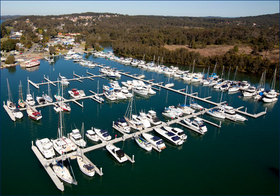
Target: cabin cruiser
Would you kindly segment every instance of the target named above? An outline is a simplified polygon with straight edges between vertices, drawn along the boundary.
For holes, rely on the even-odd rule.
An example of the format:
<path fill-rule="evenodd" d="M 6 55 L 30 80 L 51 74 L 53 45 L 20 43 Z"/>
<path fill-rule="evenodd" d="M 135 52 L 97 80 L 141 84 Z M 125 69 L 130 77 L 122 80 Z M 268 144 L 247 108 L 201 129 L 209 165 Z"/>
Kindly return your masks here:
<path fill-rule="evenodd" d="M 100 138 L 93 130 L 93 128 L 91 128 L 91 129 L 86 131 L 86 137 L 91 140 L 95 142 L 97 142 L 101 139 Z"/>
<path fill-rule="evenodd" d="M 140 115 L 139 116 L 135 115 L 132 115 L 132 118 L 136 118 L 134 119 L 137 120 L 141 121 L 144 127 L 144 128 L 148 128 L 151 127 L 151 124 L 146 115 L 144 112 L 140 112 Z"/>
<path fill-rule="evenodd" d="M 44 139 L 38 140 L 37 139 L 35 143 L 38 148 L 45 158 L 47 159 L 51 158 L 55 156 L 55 152 L 54 151 L 52 142 L 47 138 L 42 138 Z"/>
<path fill-rule="evenodd" d="M 108 144 L 107 146 L 106 144 L 106 149 L 110 152 L 119 163 L 122 163 L 128 160 L 127 155 L 119 148 L 112 144 Z"/>
<path fill-rule="evenodd" d="M 68 91 L 69 95 L 74 98 L 80 98 L 85 96 L 85 94 L 83 90 L 78 90 L 74 88 L 75 89 L 73 89 L 70 91 Z"/>
<path fill-rule="evenodd" d="M 268 92 L 265 92 L 263 93 L 264 97 L 262 98 L 263 102 L 268 103 L 274 102 L 278 100 L 277 96 L 277 92 L 273 89 Z"/>
<path fill-rule="evenodd" d="M 128 91 L 127 87 L 122 86 L 124 87 L 121 88 L 121 92 L 128 98 L 130 98 L 134 95 Z"/>
<path fill-rule="evenodd" d="M 54 173 L 62 180 L 70 184 L 73 184 L 74 182 L 74 180 L 66 166 L 65 167 L 61 161 L 57 162 L 56 161 L 56 165 L 55 163 L 52 168 L 53 168 Z"/>
<path fill-rule="evenodd" d="M 155 133 L 156 132 L 172 143 L 176 145 L 181 145 L 183 144 L 183 140 L 177 135 L 172 132 L 167 131 L 160 128 L 154 128 Z"/>
<path fill-rule="evenodd" d="M 150 110 L 149 110 L 147 115 L 146 113 L 146 116 L 150 123 L 155 126 L 158 125 L 159 125 L 163 122 L 162 121 L 161 122 L 157 116 L 156 117 L 156 112 L 152 110 Z"/>
<path fill-rule="evenodd" d="M 174 110 L 173 112 L 170 108 L 165 108 L 163 112 L 162 113 L 163 116 L 168 118 L 175 119 L 177 117 L 175 113 L 174 114 Z"/>
<path fill-rule="evenodd" d="M 113 90 L 108 90 L 110 91 L 106 91 L 105 90 L 104 95 L 108 100 L 113 101 L 117 100 L 117 98 Z"/>
<path fill-rule="evenodd" d="M 68 138 L 64 136 L 61 137 L 50 141 L 53 143 L 53 146 L 56 152 L 61 155 L 64 153 L 67 153 L 71 151 L 75 151 L 77 148 L 76 144 L 73 142 Z"/>
<path fill-rule="evenodd" d="M 163 126 L 162 128 L 167 131 L 171 132 L 179 136 L 182 140 L 186 140 L 187 138 L 187 136 L 182 129 L 176 127 L 174 128 L 175 127 Z"/>
<path fill-rule="evenodd" d="M 43 94 L 42 96 L 45 101 L 45 102 L 50 103 L 54 102 L 53 101 L 53 99 L 47 94 Z"/>
<path fill-rule="evenodd" d="M 130 133 L 131 128 L 129 126 L 124 118 L 120 119 L 118 121 L 114 122 L 114 125 L 119 128 L 126 133 Z"/>
<path fill-rule="evenodd" d="M 86 175 L 91 177 L 95 175 L 95 167 L 82 156 L 77 156 L 77 162 L 81 171 Z"/>
<path fill-rule="evenodd" d="M 13 110 L 12 111 L 12 112 L 15 117 L 15 118 L 19 119 L 23 118 L 23 113 L 17 108 Z"/>
<path fill-rule="evenodd" d="M 237 115 L 233 107 L 226 105 L 222 105 L 218 108 L 223 111 L 226 118 L 233 121 L 244 121 L 248 119 L 238 114 Z"/>
<path fill-rule="evenodd" d="M 246 81 L 242 81 L 239 88 L 240 88 L 241 91 L 247 90 L 250 86 L 250 84 Z"/>
<path fill-rule="evenodd" d="M 57 112 L 62 112 L 64 110 L 58 105 L 60 104 L 56 103 L 54 105 L 54 110 Z"/>
<path fill-rule="evenodd" d="M 182 105 L 180 104 L 176 107 L 179 109 L 184 113 L 182 114 L 188 114 L 186 115 L 194 113 L 196 111 L 190 107 L 186 105 Z"/>
<path fill-rule="evenodd" d="M 140 136 L 138 136 L 134 138 L 136 142 L 139 146 L 147 151 L 151 151 L 152 149 L 152 145 L 150 143 Z"/>
<path fill-rule="evenodd" d="M 229 87 L 228 92 L 231 93 L 238 92 L 239 90 L 239 86 L 235 84 L 236 85 L 231 85 L 233 86 Z"/>
<path fill-rule="evenodd" d="M 37 121 L 41 119 L 42 117 L 41 113 L 39 112 L 34 108 L 30 106 L 27 106 L 26 110 L 29 117 L 34 120 L 38 120 Z"/>
<path fill-rule="evenodd" d="M 65 78 L 67 77 L 61 76 L 60 75 L 60 80 L 61 78 L 60 83 L 65 86 L 69 85 L 69 81 Z"/>
<path fill-rule="evenodd" d="M 80 147 L 84 147 L 86 146 L 86 142 L 85 141 L 82 137 L 82 136 L 79 131 L 78 129 L 74 129 L 69 135 L 70 135 L 70 139 L 78 146 Z"/>
<path fill-rule="evenodd" d="M 137 130 L 143 130 L 144 128 L 142 121 L 136 120 L 134 119 L 136 118 L 132 119 L 134 118 L 129 119 L 129 118 L 125 116 L 124 118 L 129 126 L 134 129 Z"/>
<path fill-rule="evenodd" d="M 149 142 L 152 143 L 150 144 L 156 148 L 156 149 L 161 150 L 165 149 L 166 147 L 166 146 L 162 139 L 156 136 L 150 135 L 152 134 L 144 133 L 142 135 L 144 138 L 145 139 Z"/>
<path fill-rule="evenodd" d="M 225 115 L 223 111 L 217 108 L 212 108 L 214 109 L 207 110 L 206 113 L 214 117 L 221 119 L 225 119 Z"/>
<path fill-rule="evenodd" d="M 247 97 L 251 97 L 256 94 L 256 88 L 257 87 L 251 86 L 249 87 L 241 93 L 244 95 L 242 96 Z"/>
<path fill-rule="evenodd" d="M 207 128 L 205 124 L 204 124 L 202 119 L 198 117 L 197 117 L 193 120 L 188 119 L 190 118 L 183 119 L 183 122 L 187 125 L 194 129 L 202 134 L 205 134 L 207 132 Z"/>
<path fill-rule="evenodd" d="M 137 94 L 141 96 L 148 96 L 148 90 L 144 88 L 141 86 L 136 86 L 138 87 L 133 87 L 132 90 L 135 94 Z"/>
<path fill-rule="evenodd" d="M 111 135 L 109 135 L 108 131 L 100 129 L 94 128 L 95 133 L 102 139 L 100 140 L 103 140 L 108 141 L 112 139 Z"/>
<path fill-rule="evenodd" d="M 36 99 L 39 105 L 40 104 L 41 105 L 46 104 L 46 101 L 43 97 L 37 96 Z"/>
<path fill-rule="evenodd" d="M 176 116 L 177 117 L 183 116 L 183 111 L 179 108 L 174 107 L 176 106 L 169 106 L 168 109 L 170 109 Z"/>
<path fill-rule="evenodd" d="M 31 94 L 27 94 L 26 97 L 26 101 L 25 101 L 28 105 L 33 106 L 35 105 L 35 102 Z"/>
<path fill-rule="evenodd" d="M 69 104 L 70 103 L 58 102 L 59 107 L 64 111 L 70 112 L 71 110 L 71 108 Z"/>
<path fill-rule="evenodd" d="M 191 105 L 190 103 L 190 107 L 196 110 L 200 110 L 204 109 L 204 107 L 196 103 L 192 103 Z"/>

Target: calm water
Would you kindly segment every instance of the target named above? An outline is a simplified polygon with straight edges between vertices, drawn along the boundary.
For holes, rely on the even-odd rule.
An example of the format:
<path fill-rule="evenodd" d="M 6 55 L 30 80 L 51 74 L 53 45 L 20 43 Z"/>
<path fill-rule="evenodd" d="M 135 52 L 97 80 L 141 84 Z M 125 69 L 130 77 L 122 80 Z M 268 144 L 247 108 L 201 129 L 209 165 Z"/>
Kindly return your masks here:
<path fill-rule="evenodd" d="M 250 119 L 244 123 L 233 123 L 227 120 L 223 121 L 221 130 L 209 125 L 207 133 L 203 136 L 196 135 L 185 128 L 188 139 L 180 148 L 167 144 L 167 149 L 160 153 L 154 152 L 148 153 L 138 147 L 134 140 L 130 140 L 116 144 L 130 155 L 135 155 L 135 164 L 127 163 L 120 165 L 113 159 L 105 149 L 100 149 L 86 154 L 98 167 L 102 167 L 104 173 L 103 177 L 96 175 L 92 178 L 85 176 L 79 169 L 75 160 L 71 162 L 78 184 L 77 186 L 66 184 L 64 193 L 59 192 L 31 150 L 31 141 L 45 137 L 53 138 L 57 137 L 58 116 L 51 107 L 41 108 L 43 119 L 39 122 L 30 121 L 25 112 L 23 120 L 12 122 L 1 106 L 1 194 L 8 195 L 26 194 L 39 195 L 59 195 L 63 194 L 80 195 L 132 195 L 207 195 L 211 194 L 216 195 L 220 194 L 227 195 L 246 194 L 254 195 L 259 194 L 266 195 L 279 195 L 279 102 L 272 105 L 268 105 L 250 100 L 244 100 L 239 94 L 231 95 L 224 93 L 222 99 L 227 101 L 232 106 L 247 106 L 250 113 L 257 113 L 268 107 L 268 114 L 258 119 Z M 53 66 L 42 60 L 38 70 L 30 72 L 19 67 L 1 70 L 1 101 L 7 100 L 6 78 L 9 78 L 10 86 L 14 100 L 18 100 L 18 87 L 20 79 L 23 84 L 24 97 L 26 96 L 27 76 L 34 82 L 42 82 L 44 74 L 49 76 L 51 80 L 55 80 L 60 73 L 68 78 L 73 78 L 72 72 L 82 75 L 86 75 L 86 70 L 98 75 L 98 68 L 91 69 L 83 67 L 70 61 L 66 61 L 62 58 L 58 58 Z M 84 109 L 71 102 L 72 112 L 63 114 L 67 133 L 75 127 L 80 128 L 83 121 L 86 130 L 93 126 L 100 128 L 108 129 L 111 135 L 119 134 L 113 130 L 111 126 L 113 121 L 124 115 L 127 106 L 127 102 L 99 104 L 91 100 L 84 100 Z M 165 106 L 178 104 L 184 102 L 184 96 L 162 90 L 148 99 L 136 98 L 136 111 L 154 109 L 162 119 L 160 114 Z M 184 88 L 187 84 L 159 74 L 142 70 L 103 59 L 90 57 L 89 59 L 99 63 L 108 65 L 132 73 L 145 74 L 147 79 L 154 79 L 155 81 L 174 82 L 176 89 Z M 109 81 L 103 79 L 102 79 L 86 80 L 82 83 L 74 81 L 64 91 L 64 96 L 68 98 L 67 90 L 73 88 L 84 89 L 87 95 L 89 90 L 96 91 L 98 80 L 101 86 Z M 221 93 L 210 88 L 195 85 L 191 88 L 202 97 L 212 96 L 212 101 L 220 101 Z M 237 79 L 246 79 L 256 84 L 260 78 L 238 74 Z M 47 86 L 41 86 L 39 90 L 31 86 L 31 90 L 35 96 L 47 90 Z M 56 93 L 57 87 L 51 86 L 52 94 Z M 207 116 L 202 117 L 218 123 L 218 121 Z M 122 77 L 120 81 L 125 81 L 131 78 Z M 206 107 L 210 105 L 198 102 Z M 88 145 L 94 144 L 88 141 Z"/>

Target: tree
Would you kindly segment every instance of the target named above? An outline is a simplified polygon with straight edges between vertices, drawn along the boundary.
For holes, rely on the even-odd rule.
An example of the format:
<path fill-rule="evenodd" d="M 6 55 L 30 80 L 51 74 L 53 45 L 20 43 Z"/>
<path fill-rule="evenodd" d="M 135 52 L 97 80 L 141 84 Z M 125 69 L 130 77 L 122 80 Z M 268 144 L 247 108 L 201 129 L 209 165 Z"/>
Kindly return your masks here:
<path fill-rule="evenodd" d="M 15 62 L 15 57 L 11 55 L 9 56 L 8 56 L 5 62 L 7 64 L 14 64 Z"/>

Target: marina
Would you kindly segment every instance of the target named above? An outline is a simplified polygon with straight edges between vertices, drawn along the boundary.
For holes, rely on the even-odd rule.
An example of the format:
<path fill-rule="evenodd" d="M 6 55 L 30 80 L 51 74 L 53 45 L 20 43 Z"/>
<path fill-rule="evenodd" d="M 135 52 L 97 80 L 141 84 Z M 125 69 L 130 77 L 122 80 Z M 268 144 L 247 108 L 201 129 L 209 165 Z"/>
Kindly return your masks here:
<path fill-rule="evenodd" d="M 137 107 L 140 112 L 142 104 L 137 103 L 146 102 L 151 99 L 151 104 L 155 104 L 154 97 L 164 97 L 166 100 L 169 94 L 177 98 L 169 104 L 160 104 L 157 110 L 157 114 L 163 122 L 162 124 L 153 126 L 139 131 L 134 131 L 127 133 L 119 127 L 115 126 L 113 121 L 125 114 L 124 111 L 118 116 L 111 115 L 107 121 L 103 120 L 106 125 L 97 122 L 95 118 L 99 119 L 103 116 L 97 117 L 90 117 L 83 113 L 92 110 L 97 110 L 97 112 L 101 112 L 105 115 L 102 110 L 107 113 L 108 111 L 107 107 L 111 105 L 115 108 L 114 113 L 122 107 L 126 107 L 127 101 L 116 103 L 111 103 L 106 100 L 105 104 L 99 104 L 102 103 L 93 96 L 97 94 L 96 85 L 98 79 L 104 85 L 109 80 L 93 69 L 90 72 L 84 68 L 83 71 L 75 71 L 67 74 L 60 72 L 67 77 L 67 79 L 70 83 L 68 88 L 76 88 L 84 91 L 87 96 L 76 98 L 68 98 L 65 96 L 61 102 L 66 103 L 74 103 L 79 107 L 74 107 L 70 113 L 65 116 L 69 122 L 69 117 L 75 115 L 76 119 L 79 114 L 85 115 L 84 118 L 78 121 L 85 121 L 88 125 L 93 122 L 94 127 L 104 127 L 110 131 L 114 129 L 115 137 L 109 141 L 101 141 L 101 143 L 89 144 L 82 150 L 84 154 L 84 158 L 93 165 L 96 173 L 101 177 L 104 170 L 104 181 L 110 174 L 110 168 L 106 162 L 102 161 L 104 154 L 104 150 L 108 144 L 116 144 L 119 148 L 123 149 L 129 162 L 134 163 L 135 167 L 143 164 L 143 156 L 139 154 L 135 147 L 131 149 L 122 147 L 130 144 L 134 138 L 145 133 L 154 133 L 154 128 L 161 128 L 165 126 L 182 127 L 185 132 L 189 133 L 187 141 L 182 146 L 184 150 L 189 143 L 197 138 L 202 137 L 207 138 L 215 132 L 221 132 L 228 127 L 229 122 L 234 125 L 236 122 L 224 121 L 218 121 L 208 117 L 204 116 L 207 110 L 218 108 L 222 105 L 227 103 L 232 104 L 226 99 L 215 102 L 216 98 L 210 94 L 203 94 L 199 88 L 190 93 L 184 91 L 185 84 L 177 85 L 176 81 L 174 87 L 166 87 L 163 82 L 149 78 L 150 73 L 146 73 L 146 79 L 140 78 L 136 75 L 131 70 L 119 71 L 120 74 L 125 77 L 120 80 L 125 81 L 129 78 L 140 80 L 147 84 L 151 85 L 153 89 L 157 91 L 157 95 L 146 98 L 136 98 Z M 57 190 L 67 192 L 69 188 L 55 174 L 51 166 L 54 162 L 71 159 L 71 163 L 79 154 L 79 149 L 69 153 L 49 159 L 45 159 L 41 154 L 36 146 L 32 143 L 31 148 L 36 157 L 47 173 L 49 177 L 46 182 L 52 180 Z M 162 106 L 174 105 L 180 103 L 178 100 L 183 100 L 184 97 L 191 98 L 203 103 L 204 109 L 175 119 L 171 119 L 167 120 L 161 117 L 159 110 L 165 108 Z M 270 109 L 262 108 L 256 110 L 244 104 L 234 104 L 234 110 L 238 113 L 251 118 L 253 122 L 255 118 L 264 118 L 268 114 Z M 204 134 L 181 122 L 184 119 L 192 119 L 197 117 L 201 118 L 205 122 L 208 127 L 208 131 Z M 47 84 L 56 88 L 59 81 L 51 81 L 48 76 L 42 75 L 42 78 L 47 82 L 33 82 L 40 81 L 40 77 L 35 80 L 28 78 L 28 82 L 36 89 L 41 90 Z M 165 140 L 166 145 L 166 149 L 161 150 L 153 146 L 154 151 L 158 154 L 162 154 L 161 157 L 173 155 L 167 155 L 168 151 L 174 152 L 175 147 Z M 53 102 L 40 105 L 35 105 L 34 108 L 42 108 L 42 113 L 47 119 L 50 118 L 46 115 L 48 106 L 53 106 L 60 101 Z M 81 177 L 78 171 L 74 168 L 74 172 L 79 184 L 74 187 L 79 187 L 81 183 L 87 183 Z M 94 102 L 89 102 L 90 99 L 96 101 L 98 108 L 92 108 L 92 104 L 96 107 Z M 89 181 L 88 184 L 95 183 L 98 177 L 94 177 L 94 179 Z M 109 157 L 109 162 L 116 162 L 113 157 Z M 83 76 L 75 73 L 85 73 L 89 76 Z M 145 109 L 152 109 L 149 104 Z M 122 66 L 117 70 L 125 70 Z M 128 166 L 126 162 L 124 166 L 126 170 Z M 114 169 L 124 171 L 119 167 Z M 98 93 L 99 96 L 103 96 L 103 93 Z M 100 60 L 103 65 L 107 63 Z M 42 122 L 45 122 L 45 117 L 43 117 Z M 35 141 L 36 136 L 30 141 Z M 20 108 L 22 112 L 26 108 Z M 235 126 L 243 126 L 237 123 Z M 77 109 L 82 107 L 82 111 Z M 255 112 L 250 113 L 246 110 Z M 87 86 L 84 89 L 82 85 Z M 22 121 L 31 121 L 27 119 Z M 33 121 L 29 123 L 35 124 Z M 149 157 L 150 155 L 144 155 Z"/>

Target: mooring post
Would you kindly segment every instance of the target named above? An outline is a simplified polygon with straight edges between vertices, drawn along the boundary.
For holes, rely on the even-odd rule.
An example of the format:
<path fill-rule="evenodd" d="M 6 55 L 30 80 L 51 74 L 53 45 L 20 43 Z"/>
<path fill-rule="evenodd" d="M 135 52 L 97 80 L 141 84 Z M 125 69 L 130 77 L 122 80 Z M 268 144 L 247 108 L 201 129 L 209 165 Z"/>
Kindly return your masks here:
<path fill-rule="evenodd" d="M 102 166 L 100 169 L 100 174 L 103 175 Z"/>
<path fill-rule="evenodd" d="M 134 155 L 132 155 L 132 162 L 136 162 L 134 160 Z"/>

